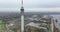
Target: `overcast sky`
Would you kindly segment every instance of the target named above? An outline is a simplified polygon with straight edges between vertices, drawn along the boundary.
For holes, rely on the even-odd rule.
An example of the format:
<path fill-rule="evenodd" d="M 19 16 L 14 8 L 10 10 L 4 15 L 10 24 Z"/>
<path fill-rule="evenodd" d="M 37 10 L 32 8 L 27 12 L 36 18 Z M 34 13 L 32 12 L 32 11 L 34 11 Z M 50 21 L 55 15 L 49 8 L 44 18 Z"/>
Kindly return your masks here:
<path fill-rule="evenodd" d="M 25 12 L 33 12 L 31 11 L 35 12 L 33 11 L 38 12 L 42 12 L 40 11 L 44 12 L 44 11 L 48 12 L 46 11 L 50 12 L 54 12 L 60 11 L 60 0 L 24 0 L 24 2 Z M 13 11 L 18 12 L 19 12 L 20 9 L 19 9 L 21 6 L 21 0 L 0 0 L 0 11 L 6 11 L 13 12 L 11 11 L 15 12 Z M 58 11 L 56 11 L 56 10 L 57 10 Z"/>

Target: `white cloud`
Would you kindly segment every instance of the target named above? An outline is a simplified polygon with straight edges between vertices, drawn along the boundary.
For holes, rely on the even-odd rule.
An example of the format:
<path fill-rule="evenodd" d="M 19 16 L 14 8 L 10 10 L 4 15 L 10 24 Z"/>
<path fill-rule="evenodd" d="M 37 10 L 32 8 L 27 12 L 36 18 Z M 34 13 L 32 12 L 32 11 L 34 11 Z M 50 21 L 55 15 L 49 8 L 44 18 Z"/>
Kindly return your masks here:
<path fill-rule="evenodd" d="M 0 8 L 0 12 L 19 12 L 19 8 Z"/>
<path fill-rule="evenodd" d="M 25 12 L 60 12 L 60 0 L 24 0 L 24 2 Z M 19 4 L 21 4 L 21 0 L 0 0 L 0 11 L 6 11 L 13 12 L 11 11 L 16 12 L 20 12 L 20 9 L 19 9 L 21 5 Z M 42 7 L 44 8 L 39 8 Z M 32 6 L 33 8 L 31 8 Z M 27 8 L 28 7 L 30 8 Z M 34 8 L 34 7 L 35 7 L 36 8 Z M 46 8 L 47 7 L 49 8 Z M 55 8 L 54 9 L 54 7 L 55 7 Z M 57 8 L 56 9 L 56 7 L 57 7 Z M 58 7 L 59 7 L 59 8 L 58 9 Z"/>
<path fill-rule="evenodd" d="M 24 0 L 24 7 L 34 7 L 32 8 L 37 7 L 41 8 L 39 7 L 46 7 L 44 8 L 49 7 L 60 7 L 60 0 Z M 6 7 L 4 8 L 8 7 L 11 8 L 9 7 L 13 8 L 16 7 L 14 8 L 19 7 L 21 6 L 20 3 L 21 5 L 21 0 L 0 0 L 0 7 Z"/>
<path fill-rule="evenodd" d="M 60 8 L 24 8 L 24 12 L 60 12 Z M 0 8 L 0 11 L 4 11 L 7 12 L 5 11 L 10 12 L 20 12 L 20 8 Z"/>
<path fill-rule="evenodd" d="M 25 8 L 25 12 L 60 12 L 60 8 Z"/>
<path fill-rule="evenodd" d="M 0 0 L 0 3 L 16 3 L 20 1 L 17 0 Z"/>

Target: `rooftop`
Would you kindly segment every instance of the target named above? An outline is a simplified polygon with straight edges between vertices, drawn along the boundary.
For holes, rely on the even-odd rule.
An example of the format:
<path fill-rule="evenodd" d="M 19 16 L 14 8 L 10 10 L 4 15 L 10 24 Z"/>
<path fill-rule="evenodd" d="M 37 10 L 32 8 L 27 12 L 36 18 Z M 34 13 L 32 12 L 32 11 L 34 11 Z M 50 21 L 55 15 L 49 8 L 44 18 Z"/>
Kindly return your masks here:
<path fill-rule="evenodd" d="M 40 24 L 31 22 L 32 23 L 30 23 L 25 26 L 29 26 L 34 27 L 40 29 L 48 29 L 44 27 L 39 26 L 41 25 Z"/>

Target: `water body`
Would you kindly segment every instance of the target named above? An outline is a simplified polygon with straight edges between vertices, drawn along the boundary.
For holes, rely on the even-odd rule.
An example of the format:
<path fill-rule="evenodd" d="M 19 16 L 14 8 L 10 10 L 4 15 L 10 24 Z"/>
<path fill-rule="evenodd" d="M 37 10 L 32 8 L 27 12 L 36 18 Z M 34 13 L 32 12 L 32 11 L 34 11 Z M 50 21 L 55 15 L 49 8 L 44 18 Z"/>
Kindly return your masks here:
<path fill-rule="evenodd" d="M 59 28 L 60 30 L 60 15 L 50 15 L 52 16 L 59 21 L 56 23 L 55 24 L 56 28 Z"/>

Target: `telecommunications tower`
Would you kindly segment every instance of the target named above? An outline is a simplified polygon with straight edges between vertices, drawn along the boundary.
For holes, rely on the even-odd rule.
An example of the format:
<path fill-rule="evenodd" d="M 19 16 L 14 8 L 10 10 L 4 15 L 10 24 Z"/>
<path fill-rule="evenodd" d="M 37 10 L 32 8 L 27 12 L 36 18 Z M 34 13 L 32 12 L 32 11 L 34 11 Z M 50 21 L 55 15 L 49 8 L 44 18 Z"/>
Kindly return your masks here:
<path fill-rule="evenodd" d="M 24 9 L 23 4 L 23 0 L 21 0 L 21 10 L 20 8 L 21 12 L 21 32 L 24 32 Z"/>

